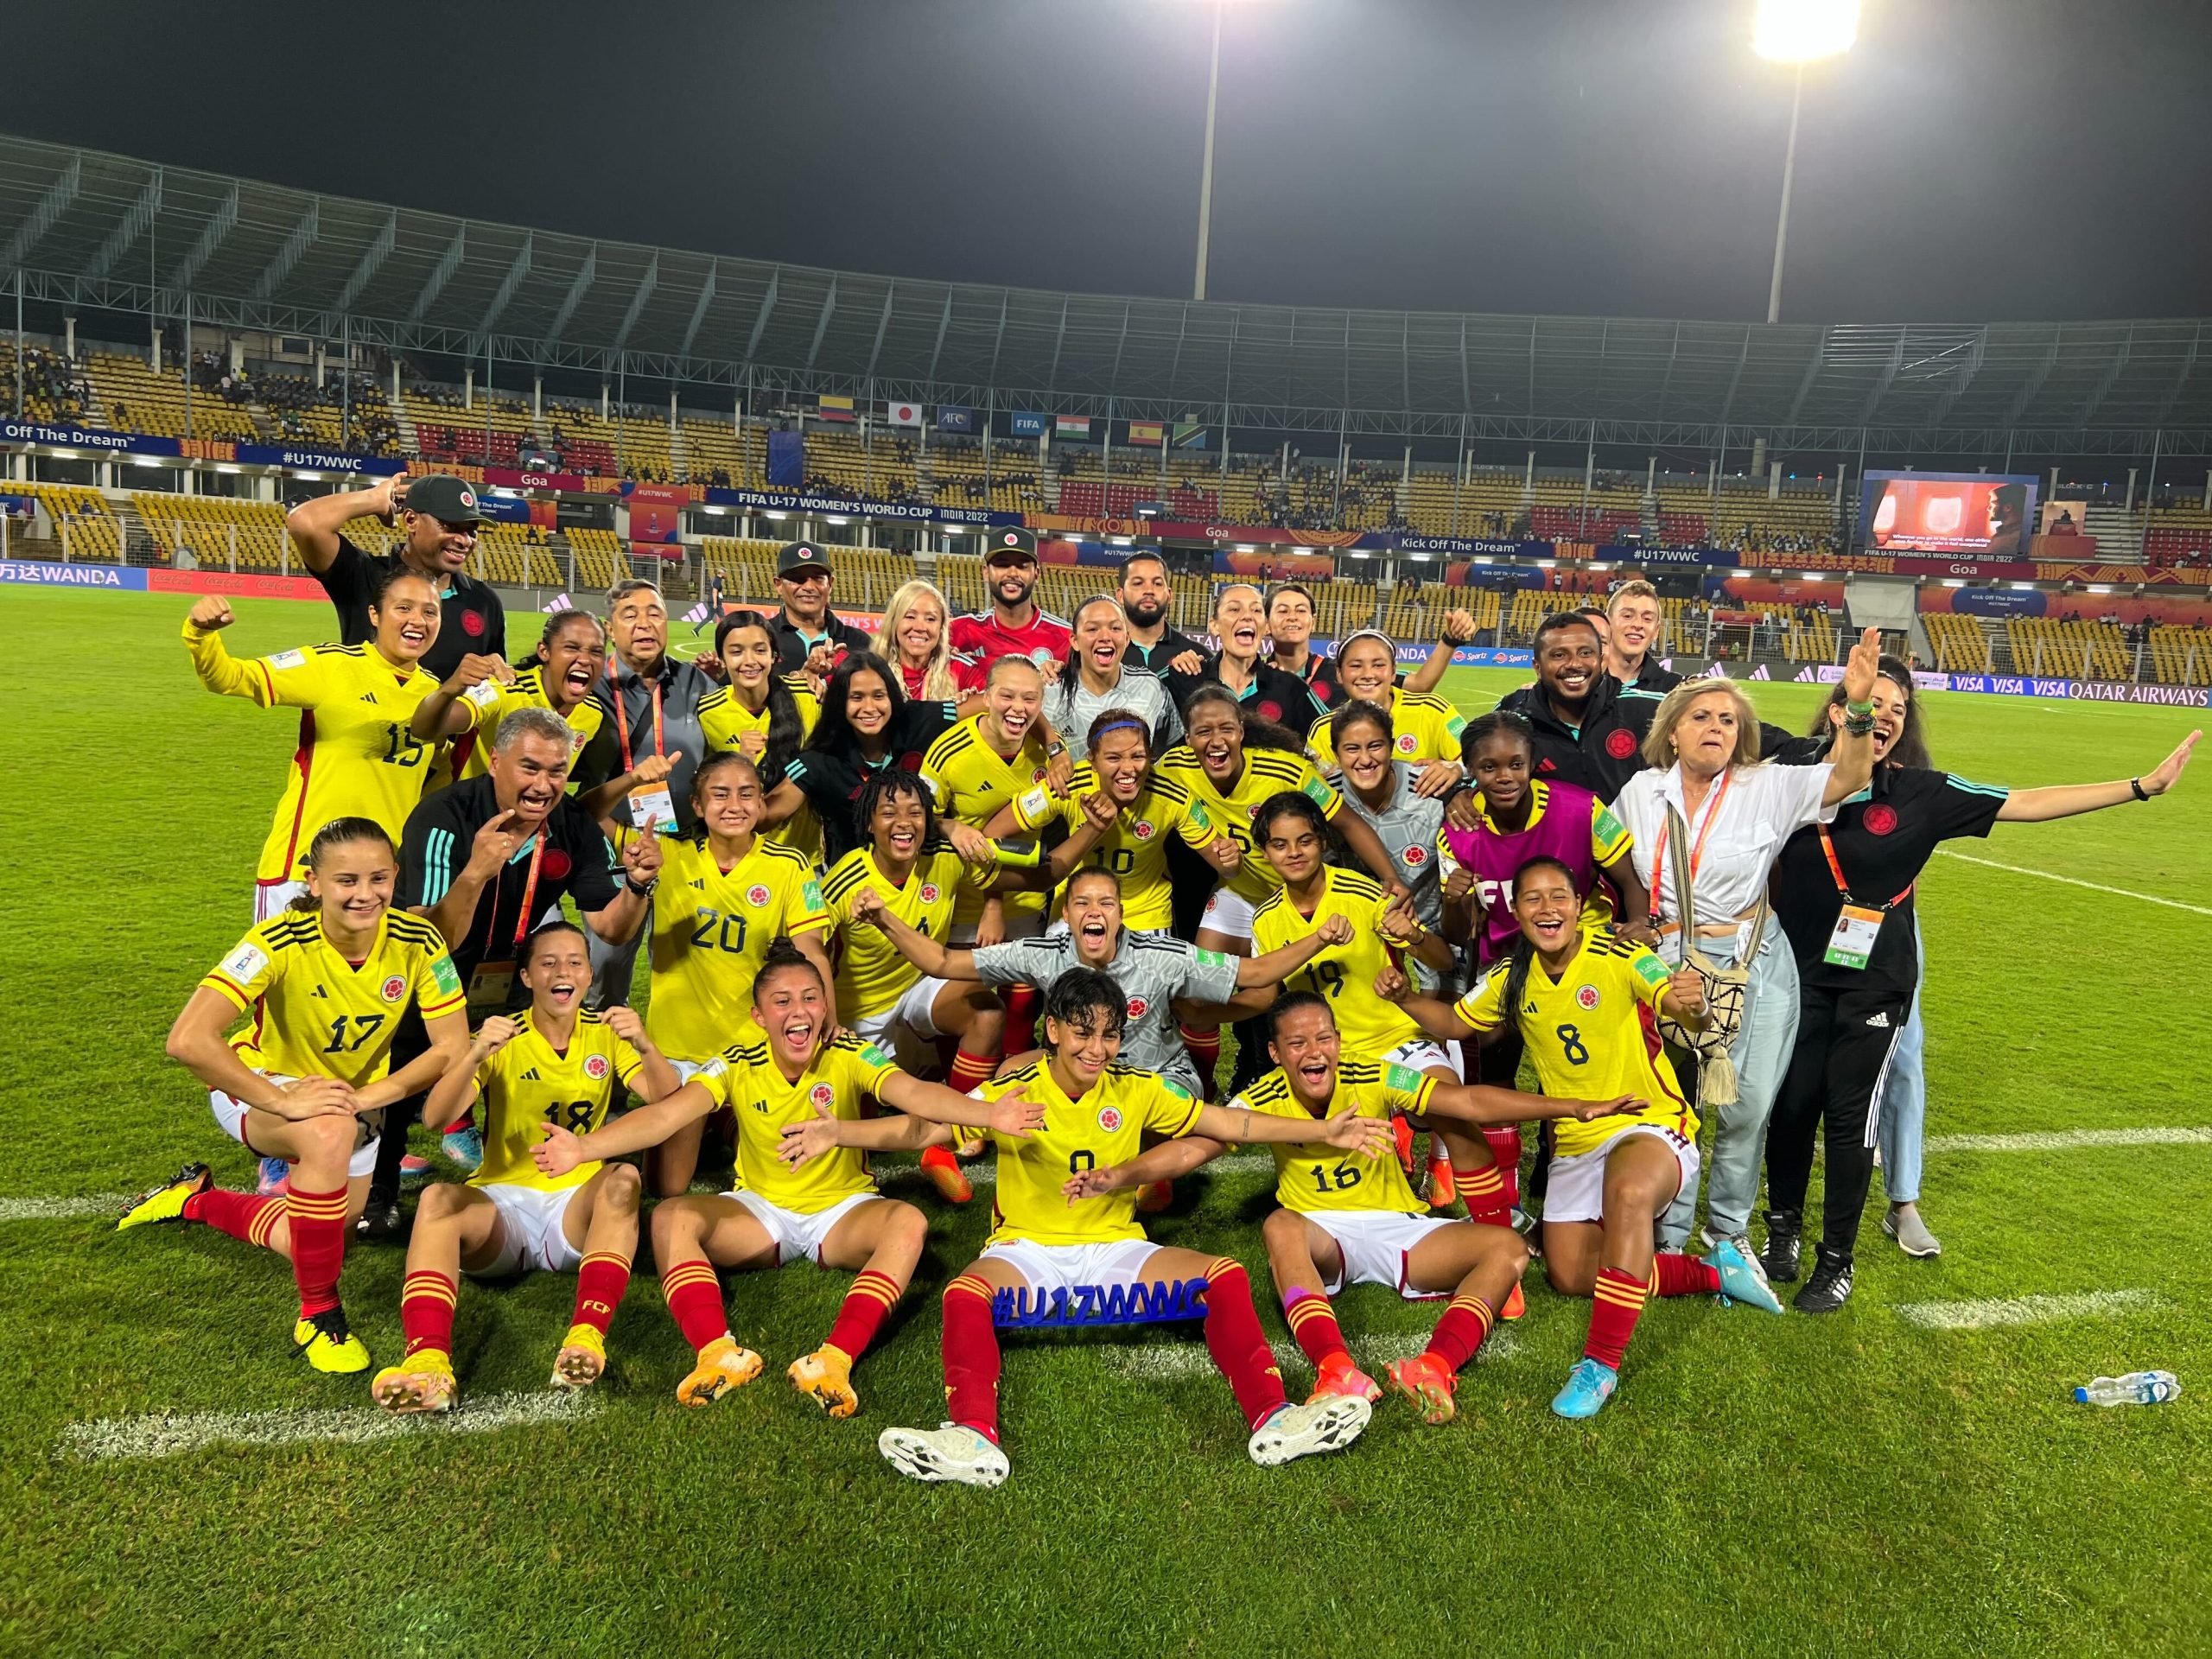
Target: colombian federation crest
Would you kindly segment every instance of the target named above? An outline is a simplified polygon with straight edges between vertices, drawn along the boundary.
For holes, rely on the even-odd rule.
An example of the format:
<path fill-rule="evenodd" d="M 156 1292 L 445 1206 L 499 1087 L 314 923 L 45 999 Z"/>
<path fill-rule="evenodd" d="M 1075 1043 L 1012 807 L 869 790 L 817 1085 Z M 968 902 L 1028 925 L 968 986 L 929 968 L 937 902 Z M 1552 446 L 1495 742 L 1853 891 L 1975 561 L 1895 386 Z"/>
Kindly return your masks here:
<path fill-rule="evenodd" d="M 1401 855 L 1403 861 L 1408 866 L 1418 867 L 1425 863 L 1428 855 L 1427 850 L 1420 844 L 1410 844 L 1404 849 Z"/>
<path fill-rule="evenodd" d="M 817 1082 L 810 1091 L 810 1098 L 813 1104 L 824 1110 L 829 1110 L 834 1106 L 835 1092 L 833 1086 L 825 1082 Z"/>
<path fill-rule="evenodd" d="M 387 977 L 379 987 L 382 1000 L 388 1003 L 397 1003 L 404 998 L 407 989 L 407 982 L 402 976 L 395 974 Z"/>
<path fill-rule="evenodd" d="M 1599 990 L 1594 985 L 1586 983 L 1578 988 L 1574 998 L 1577 1007 L 1586 1012 L 1594 1010 L 1599 1006 L 1600 997 Z"/>
<path fill-rule="evenodd" d="M 930 882 L 924 884 L 920 890 L 919 896 L 920 901 L 925 906 L 937 904 L 940 896 L 940 890 L 937 884 Z"/>
<path fill-rule="evenodd" d="M 607 1077 L 610 1068 L 607 1057 L 601 1054 L 592 1054 L 585 1059 L 582 1069 L 585 1076 L 592 1081 L 602 1081 Z"/>
<path fill-rule="evenodd" d="M 1395 741 L 1395 747 L 1398 753 L 1409 757 L 1414 753 L 1418 747 L 1417 740 L 1414 734 L 1405 733 L 1398 735 Z"/>
<path fill-rule="evenodd" d="M 1625 760 L 1634 753 L 1637 746 L 1635 734 L 1624 729 L 1618 729 L 1608 735 L 1605 745 L 1608 754 L 1617 760 Z"/>
<path fill-rule="evenodd" d="M 1127 1017 L 1131 1022 L 1140 1020 L 1148 1012 L 1149 1003 L 1146 998 L 1140 995 L 1129 997 L 1127 1007 Z"/>
<path fill-rule="evenodd" d="M 1156 826 L 1148 820 L 1139 820 L 1133 827 L 1133 834 L 1138 840 L 1146 840 L 1151 838 L 1156 832 Z"/>
<path fill-rule="evenodd" d="M 755 884 L 747 889 L 745 896 L 748 904 L 756 908 L 766 907 L 772 896 L 770 889 L 764 884 Z"/>
<path fill-rule="evenodd" d="M 1108 1103 L 1099 1109 L 1096 1120 L 1101 1129 L 1109 1133 L 1116 1132 L 1122 1126 L 1123 1116 L 1119 1108 Z"/>

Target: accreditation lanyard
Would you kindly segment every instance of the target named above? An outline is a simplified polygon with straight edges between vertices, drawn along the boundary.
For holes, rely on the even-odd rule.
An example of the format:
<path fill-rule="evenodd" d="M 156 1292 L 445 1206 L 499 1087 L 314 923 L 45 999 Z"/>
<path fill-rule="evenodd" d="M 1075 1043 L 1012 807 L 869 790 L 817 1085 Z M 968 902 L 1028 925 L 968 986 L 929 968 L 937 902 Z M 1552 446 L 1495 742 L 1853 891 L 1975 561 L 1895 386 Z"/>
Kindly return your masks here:
<path fill-rule="evenodd" d="M 502 1011 L 509 1001 L 522 946 L 530 931 L 546 836 L 542 829 L 533 836 L 528 868 L 510 951 L 505 960 L 480 962 L 472 976 L 466 1000 L 471 1008 Z M 491 920 L 487 921 L 487 931 L 496 924 L 499 892 L 504 883 L 504 867 L 495 880 Z"/>
<path fill-rule="evenodd" d="M 626 705 L 620 684 L 616 680 L 614 702 L 623 768 L 626 772 L 635 768 Z M 664 754 L 661 685 L 658 680 L 652 685 L 653 744 L 655 755 L 658 759 Z"/>
<path fill-rule="evenodd" d="M 664 780 L 632 788 L 628 794 L 632 822 L 640 828 L 650 824 L 660 834 L 674 834 L 678 829 L 670 784 Z M 635 770 L 625 701 L 617 681 L 614 698 L 622 763 L 625 773 Z M 664 758 L 662 687 L 657 679 L 652 686 L 653 745 L 655 758 Z"/>
<path fill-rule="evenodd" d="M 1822 959 L 1829 964 L 1863 970 L 1873 952 L 1885 917 L 1912 894 L 1916 882 L 1910 882 L 1886 904 L 1878 908 L 1854 903 L 1827 824 L 1815 826 L 1826 859 L 1841 901 L 1838 918 Z"/>
<path fill-rule="evenodd" d="M 1689 874 L 1693 889 L 1701 860 L 1704 845 L 1721 811 L 1733 774 L 1732 767 L 1724 772 L 1707 807 L 1703 820 L 1694 841 L 1689 861 Z M 1669 826 L 1662 821 L 1655 846 L 1649 916 L 1656 927 L 1661 916 L 1661 896 L 1667 868 L 1666 852 Z M 1694 918 L 1686 914 L 1679 920 L 1686 938 L 1694 938 Z"/>

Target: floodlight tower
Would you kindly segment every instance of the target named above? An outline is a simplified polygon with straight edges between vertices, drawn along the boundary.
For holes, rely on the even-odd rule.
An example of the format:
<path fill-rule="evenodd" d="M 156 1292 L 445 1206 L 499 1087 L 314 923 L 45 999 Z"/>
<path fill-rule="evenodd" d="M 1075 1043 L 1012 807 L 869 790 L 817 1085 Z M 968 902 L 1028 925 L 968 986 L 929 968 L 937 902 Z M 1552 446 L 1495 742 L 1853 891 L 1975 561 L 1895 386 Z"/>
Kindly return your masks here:
<path fill-rule="evenodd" d="M 1757 0 L 1754 22 L 1753 49 L 1762 57 L 1794 67 L 1793 98 L 1766 321 L 1777 322 L 1805 65 L 1847 52 L 1854 42 L 1859 27 L 1859 0 Z"/>

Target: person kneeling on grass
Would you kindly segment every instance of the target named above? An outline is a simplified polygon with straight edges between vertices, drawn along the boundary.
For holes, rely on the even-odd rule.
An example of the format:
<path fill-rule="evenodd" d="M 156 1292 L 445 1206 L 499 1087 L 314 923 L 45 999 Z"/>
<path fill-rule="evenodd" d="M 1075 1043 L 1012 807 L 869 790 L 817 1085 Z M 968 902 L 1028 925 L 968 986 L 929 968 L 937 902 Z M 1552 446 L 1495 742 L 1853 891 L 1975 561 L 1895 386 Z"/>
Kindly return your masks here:
<path fill-rule="evenodd" d="M 1278 1172 L 1277 1204 L 1262 1230 L 1287 1323 L 1318 1372 L 1313 1402 L 1344 1395 L 1377 1401 L 1382 1389 L 1351 1360 L 1329 1299 L 1350 1283 L 1383 1283 L 1409 1300 L 1452 1296 L 1424 1353 L 1390 1363 L 1388 1376 L 1433 1425 L 1451 1421 L 1458 1373 L 1485 1339 L 1529 1259 L 1526 1243 L 1512 1229 L 1429 1216 L 1395 1158 L 1362 1162 L 1316 1141 L 1272 1147 Z M 1341 1038 L 1326 1001 L 1299 991 L 1278 1000 L 1268 1014 L 1269 1052 L 1277 1067 L 1229 1105 L 1310 1124 L 1350 1115 L 1389 1123 L 1395 1113 L 1481 1124 L 1571 1117 L 1582 1121 L 1645 1106 L 1642 1099 L 1554 1100 L 1485 1085 L 1449 1085 L 1389 1061 L 1340 1058 Z M 1192 1135 L 1154 1147 L 1130 1163 L 1085 1171 L 1067 1183 L 1070 1194 L 1088 1196 L 1180 1175 L 1227 1150 L 1224 1144 Z"/>
<path fill-rule="evenodd" d="M 774 1268 L 803 1256 L 820 1267 L 858 1272 L 825 1344 L 789 1367 L 791 1382 L 838 1418 L 852 1416 L 859 1403 L 849 1373 L 907 1286 L 925 1240 L 926 1218 L 912 1205 L 880 1197 L 862 1155 L 844 1153 L 798 1173 L 779 1160 L 780 1130 L 817 1114 L 857 1118 L 864 1096 L 935 1122 L 973 1120 L 978 1109 L 969 1098 L 905 1074 L 875 1046 L 848 1032 L 832 1036 L 827 992 L 818 968 L 788 939 L 772 944 L 753 983 L 754 1034 L 699 1069 L 674 1093 L 609 1125 L 579 1134 L 550 1122 L 534 1159 L 544 1175 L 558 1178 L 593 1160 L 645 1148 L 723 1105 L 738 1120 L 738 1190 L 714 1197 L 682 1197 L 661 1202 L 652 1217 L 654 1251 L 670 1311 L 696 1353 L 696 1365 L 677 1388 L 680 1403 L 701 1408 L 761 1374 L 762 1357 L 734 1342 L 715 1268 L 741 1271 Z M 995 1128 L 1017 1140 L 1039 1115 L 1022 1101 L 1009 1101 L 991 1115 Z"/>
<path fill-rule="evenodd" d="M 572 923 L 554 920 L 537 929 L 524 944 L 518 973 L 531 998 L 524 1014 L 486 1019 L 462 1064 L 450 1070 L 429 1093 L 424 1125 L 437 1133 L 482 1099 L 484 1157 L 467 1185 L 437 1184 L 423 1192 L 410 1240 L 400 1313 L 407 1345 L 402 1363 L 379 1372 L 371 1385 L 377 1404 L 398 1414 L 449 1410 L 458 1394 L 451 1353 L 459 1273 L 489 1281 L 539 1270 L 578 1274 L 572 1322 L 552 1366 L 554 1387 L 587 1388 L 604 1370 L 606 1332 L 627 1285 L 637 1241 L 641 1181 L 630 1165 L 585 1163 L 556 1178 L 542 1174 L 531 1159 L 546 1123 L 581 1134 L 605 1121 L 618 1083 L 650 1101 L 681 1087 L 678 1071 L 652 1044 L 635 1011 L 620 1005 L 597 1015 L 582 1007 L 592 979 L 587 936 Z"/>
<path fill-rule="evenodd" d="M 1695 1029 L 1705 1020 L 1702 981 L 1688 968 L 1673 972 L 1649 950 L 1602 926 L 1584 926 L 1574 876 L 1562 861 L 1540 855 L 1523 863 L 1515 876 L 1513 902 L 1522 931 L 1511 955 L 1454 1007 L 1414 996 L 1402 971 L 1387 969 L 1376 985 L 1438 1039 L 1484 1039 L 1517 1024 L 1545 1095 L 1565 1097 L 1633 1094 L 1650 1103 L 1642 1111 L 1557 1125 L 1542 1223 L 1547 1279 L 1561 1294 L 1594 1298 L 1586 1352 L 1552 1403 L 1555 1413 L 1572 1419 L 1594 1416 L 1617 1389 L 1622 1357 L 1647 1297 L 1713 1293 L 1779 1314 L 1782 1310 L 1758 1263 L 1730 1240 L 1718 1242 L 1705 1258 L 1655 1250 L 1655 1224 L 1681 1190 L 1694 1190 L 1699 1164 L 1696 1116 L 1664 1053 L 1654 1016 L 1660 1013 Z"/>
<path fill-rule="evenodd" d="M 1128 997 L 1110 975 L 1080 968 L 1058 976 L 1045 1001 L 1046 1056 L 976 1089 L 979 1102 L 1039 1105 L 1043 1121 L 1033 1137 L 992 1132 L 998 1144 L 997 1224 L 981 1257 L 956 1276 L 944 1293 L 943 1354 L 950 1421 L 934 1430 L 893 1427 L 880 1434 L 878 1448 L 897 1471 L 916 1479 L 997 1486 L 1009 1467 L 998 1440 L 997 1391 L 1001 1360 L 992 1306 L 995 1291 L 1027 1291 L 1041 1302 L 1056 1293 L 1206 1281 L 1205 1334 L 1211 1354 L 1229 1381 L 1249 1427 L 1249 1455 L 1263 1467 L 1347 1446 L 1363 1431 L 1372 1409 L 1366 1399 L 1339 1396 L 1291 1406 L 1254 1308 L 1245 1268 L 1233 1259 L 1151 1244 L 1135 1217 L 1135 1189 L 1092 1194 L 1083 1185 L 1084 1173 L 1134 1160 L 1148 1134 L 1253 1143 L 1313 1141 L 1312 1125 L 1204 1104 L 1160 1075 L 1117 1065 Z M 849 1121 L 824 1114 L 786 1128 L 785 1159 L 798 1166 L 836 1147 L 883 1149 L 940 1144 L 958 1132 L 914 1120 Z M 1349 1115 L 1332 1121 L 1318 1138 L 1369 1167 L 1393 1144 L 1387 1122 Z"/>

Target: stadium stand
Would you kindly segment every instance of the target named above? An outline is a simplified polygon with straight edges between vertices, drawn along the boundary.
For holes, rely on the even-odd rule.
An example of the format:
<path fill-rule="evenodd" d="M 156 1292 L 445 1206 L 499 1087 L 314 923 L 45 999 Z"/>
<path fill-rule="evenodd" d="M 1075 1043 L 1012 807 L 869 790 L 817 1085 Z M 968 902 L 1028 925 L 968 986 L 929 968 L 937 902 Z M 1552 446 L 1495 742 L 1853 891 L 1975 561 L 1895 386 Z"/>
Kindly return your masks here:
<path fill-rule="evenodd" d="M 94 489 L 80 486 L 36 482 L 6 482 L 0 486 L 8 493 L 35 497 L 44 509 L 52 531 L 44 545 L 57 556 L 66 556 L 70 560 L 122 561 L 122 538 L 114 508 Z"/>
<path fill-rule="evenodd" d="M 183 376 L 165 369 L 156 371 L 143 358 L 119 353 L 95 353 L 86 360 L 90 380 L 111 429 L 173 437 L 220 438 L 252 441 L 262 435 L 242 393 L 236 401 L 223 393 L 219 375 L 211 391 L 206 386 L 211 363 L 195 363 L 195 379 L 189 391 Z"/>
<path fill-rule="evenodd" d="M 22 413 L 27 419 L 48 423 L 85 424 L 90 420 L 93 395 L 88 378 L 79 365 L 60 353 L 36 346 L 26 346 L 20 372 Z M 17 408 L 19 370 L 13 339 L 0 346 L 0 409 L 12 416 Z"/>
<path fill-rule="evenodd" d="M 2133 653 L 2120 627 L 2107 623 L 2038 618 L 2014 618 L 2006 620 L 2006 632 L 2014 669 L 2024 673 L 2116 681 L 2128 679 Z"/>
<path fill-rule="evenodd" d="M 2150 663 L 2155 677 L 2163 683 L 2196 686 L 2212 685 L 2212 632 L 2201 627 L 2157 626 L 2150 629 L 2148 639 Z"/>
<path fill-rule="evenodd" d="M 1973 617 L 1956 613 L 1929 612 L 1920 617 L 1932 652 L 1935 669 L 1940 672 L 1993 672 L 1994 664 L 1991 639 Z"/>
<path fill-rule="evenodd" d="M 2197 505 L 2158 508 L 2149 514 L 2143 543 L 2145 563 L 2153 568 L 2172 568 L 2212 564 L 2212 512 Z"/>

